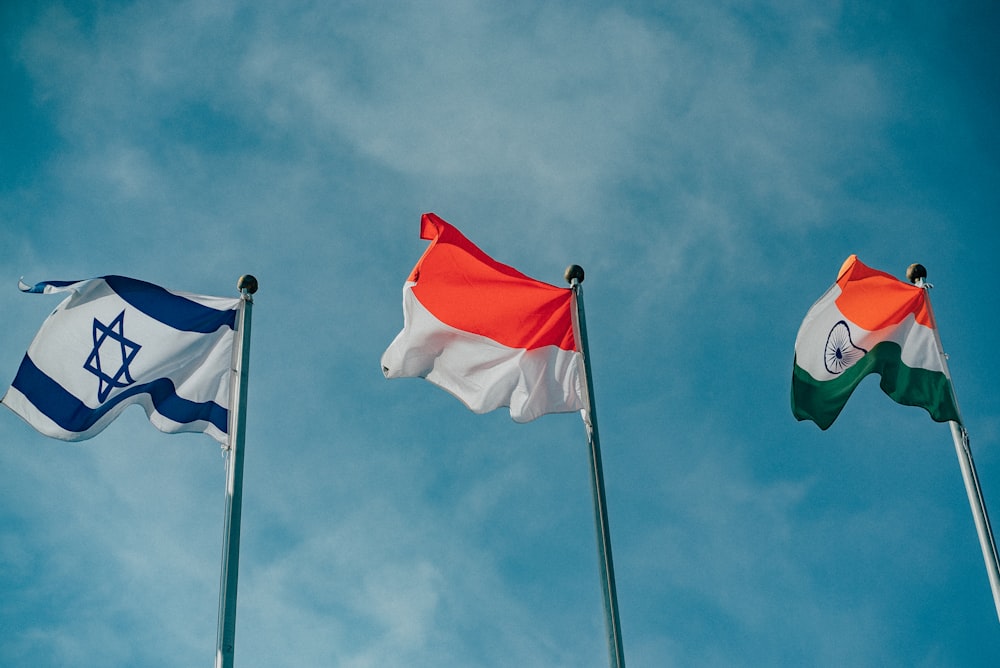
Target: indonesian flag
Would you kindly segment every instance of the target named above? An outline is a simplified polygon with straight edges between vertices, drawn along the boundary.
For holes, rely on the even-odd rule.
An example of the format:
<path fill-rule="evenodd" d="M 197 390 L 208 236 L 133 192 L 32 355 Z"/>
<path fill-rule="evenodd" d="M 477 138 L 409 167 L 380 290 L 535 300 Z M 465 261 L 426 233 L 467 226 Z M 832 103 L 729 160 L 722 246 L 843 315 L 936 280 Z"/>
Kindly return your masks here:
<path fill-rule="evenodd" d="M 869 268 L 851 254 L 842 266 L 837 280 L 807 313 L 796 338 L 792 383 L 792 411 L 798 420 L 812 419 L 821 429 L 827 429 L 834 421 L 861 380 L 871 372 L 881 375 L 880 386 L 897 403 L 925 408 L 936 422 L 959 421 L 958 412 L 925 289 L 901 281 L 886 273 Z"/>
<path fill-rule="evenodd" d="M 526 423 L 544 414 L 575 411 L 585 408 L 585 376 L 574 325 L 574 291 L 540 282 L 490 258 L 457 230 L 432 212 L 422 215 L 420 237 L 431 242 L 407 279 L 403 289 L 404 327 L 380 358 L 385 378 L 422 377 L 451 393 L 477 413 L 483 413 L 508 405 L 512 419 Z"/>

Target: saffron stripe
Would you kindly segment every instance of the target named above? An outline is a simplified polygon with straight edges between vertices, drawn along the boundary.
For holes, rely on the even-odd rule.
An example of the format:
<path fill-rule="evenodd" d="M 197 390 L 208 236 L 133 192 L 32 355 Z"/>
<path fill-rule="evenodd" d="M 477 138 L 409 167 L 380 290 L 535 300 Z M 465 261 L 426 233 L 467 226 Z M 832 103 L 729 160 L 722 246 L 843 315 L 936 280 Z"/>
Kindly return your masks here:
<path fill-rule="evenodd" d="M 880 330 L 900 323 L 912 313 L 919 324 L 934 329 L 934 323 L 927 305 L 926 293 L 923 288 L 903 282 L 887 273 L 867 267 L 852 254 L 845 263 L 837 282 L 843 292 L 836 298 L 837 307 L 851 322 L 868 331 Z"/>

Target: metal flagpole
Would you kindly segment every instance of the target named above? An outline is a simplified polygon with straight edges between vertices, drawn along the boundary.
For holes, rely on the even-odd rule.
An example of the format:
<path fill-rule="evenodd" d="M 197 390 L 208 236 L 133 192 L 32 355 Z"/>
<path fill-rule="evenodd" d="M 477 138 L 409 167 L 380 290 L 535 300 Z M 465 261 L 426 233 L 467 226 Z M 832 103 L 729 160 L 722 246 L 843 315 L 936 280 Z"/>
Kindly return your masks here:
<path fill-rule="evenodd" d="M 949 421 L 950 427 L 979 540 L 981 547 L 997 613 L 1000 620 L 1000 562 L 996 544 L 989 520 L 985 502 L 972 456 L 967 429 L 961 421 Z M 932 286 L 925 281 L 927 274 L 925 268 L 919 264 L 912 264 L 907 270 L 907 278 L 915 285 L 924 289 L 927 294 L 928 309 L 933 316 L 929 296 L 929 290 Z M 938 351 L 947 377 L 956 411 L 961 419 L 957 398 L 938 330 L 935 323 L 934 331 Z"/>
<path fill-rule="evenodd" d="M 244 459 L 245 427 L 248 381 L 249 351 L 253 294 L 258 290 L 258 282 L 252 275 L 244 275 L 237 282 L 243 298 L 239 312 L 237 328 L 240 338 L 239 348 L 234 351 L 234 368 L 236 375 L 233 391 L 235 413 L 230 415 L 229 443 L 226 447 L 226 501 L 220 588 L 219 612 L 215 668 L 232 668 L 234 659 L 236 609 Z"/>
<path fill-rule="evenodd" d="M 581 266 L 571 265 L 565 272 L 566 279 L 570 284 L 574 294 L 576 306 L 575 318 L 577 323 L 587 385 L 588 408 L 583 412 L 590 454 L 590 467 L 598 545 L 600 574 L 605 611 L 605 620 L 611 668 L 625 668 L 625 663 L 617 599 L 608 517 L 595 402 L 581 284 L 584 279 L 584 272 Z"/>

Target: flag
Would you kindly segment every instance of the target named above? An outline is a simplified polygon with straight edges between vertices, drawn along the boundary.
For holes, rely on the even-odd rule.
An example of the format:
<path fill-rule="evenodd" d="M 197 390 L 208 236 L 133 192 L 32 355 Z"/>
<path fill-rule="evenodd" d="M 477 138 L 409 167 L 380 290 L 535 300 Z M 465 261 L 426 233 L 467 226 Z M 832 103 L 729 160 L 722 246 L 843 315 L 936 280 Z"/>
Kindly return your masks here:
<path fill-rule="evenodd" d="M 431 242 L 406 281 L 403 290 L 404 326 L 380 359 L 386 378 L 422 377 L 454 395 L 476 413 L 484 413 L 507 405 L 515 422 L 527 422 L 546 414 L 584 409 L 586 386 L 582 357 L 574 327 L 574 291 L 534 280 L 510 267 L 493 260 L 448 223 L 432 213 L 422 215 L 420 237 Z"/>
<path fill-rule="evenodd" d="M 171 291 L 146 282 L 116 275 L 79 281 L 50 281 L 31 286 L 20 284 L 21 291 L 46 294 L 71 293 L 43 323 L 22 361 L 12 385 L 1 401 L 43 435 L 70 441 L 89 439 L 101 431 L 130 404 L 140 403 L 155 428 L 170 433 L 186 431 L 205 432 L 225 445 L 227 437 L 234 341 L 240 298 L 219 298 Z"/>
<path fill-rule="evenodd" d="M 861 380 L 870 373 L 880 374 L 881 389 L 898 403 L 925 408 L 936 422 L 959 421 L 958 411 L 925 289 L 899 280 L 886 273 L 869 268 L 852 255 L 845 262 L 836 281 L 807 313 L 796 338 L 792 382 L 792 412 L 798 420 L 812 419 L 821 429 L 827 429 L 834 421 Z"/>

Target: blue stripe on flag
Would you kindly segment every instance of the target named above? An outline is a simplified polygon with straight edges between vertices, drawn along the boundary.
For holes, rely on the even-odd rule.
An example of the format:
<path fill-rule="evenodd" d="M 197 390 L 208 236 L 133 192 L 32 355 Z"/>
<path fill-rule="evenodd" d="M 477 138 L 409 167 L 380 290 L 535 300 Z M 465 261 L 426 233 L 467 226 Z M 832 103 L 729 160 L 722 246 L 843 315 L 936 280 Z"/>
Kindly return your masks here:
<path fill-rule="evenodd" d="M 236 311 L 232 309 L 221 311 L 192 301 L 154 284 L 139 280 L 120 276 L 107 276 L 103 279 L 123 300 L 147 315 L 177 330 L 204 333 L 212 333 L 224 325 L 235 331 Z"/>
<path fill-rule="evenodd" d="M 201 421 L 210 422 L 223 433 L 228 433 L 228 411 L 214 402 L 198 403 L 176 396 L 174 383 L 165 377 L 140 385 L 132 385 L 97 409 L 90 408 L 37 368 L 26 354 L 11 385 L 19 391 L 46 416 L 62 428 L 70 432 L 82 433 L 89 429 L 103 416 L 119 404 L 134 399 L 135 395 L 145 393 L 150 396 L 156 411 L 174 422 L 185 424 Z"/>
<path fill-rule="evenodd" d="M 47 281 L 38 283 L 33 286 L 28 286 L 22 283 L 19 284 L 21 291 L 26 293 L 43 294 L 46 286 L 59 287 L 65 287 L 79 282 L 81 281 Z"/>
<path fill-rule="evenodd" d="M 203 305 L 171 292 L 157 285 L 145 281 L 121 276 L 112 275 L 94 279 L 72 281 L 46 281 L 38 283 L 33 286 L 21 285 L 21 290 L 26 293 L 43 294 L 46 287 L 62 288 L 91 280 L 102 280 L 125 301 L 150 317 L 177 330 L 201 333 L 212 333 L 225 326 L 235 330 L 236 309 L 220 310 Z"/>

